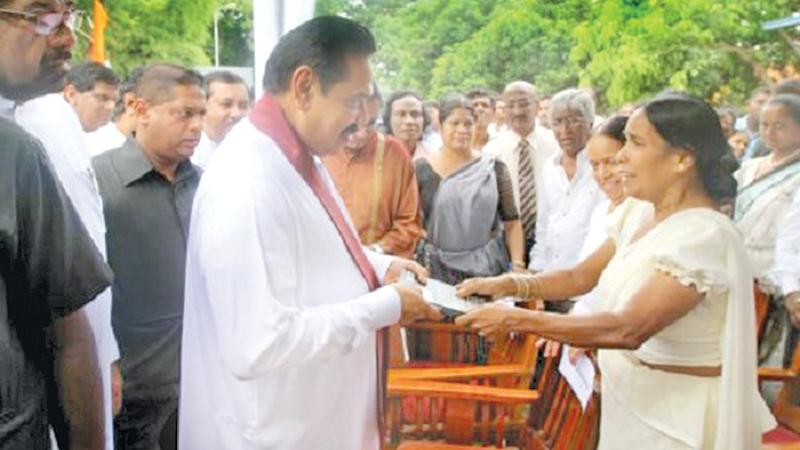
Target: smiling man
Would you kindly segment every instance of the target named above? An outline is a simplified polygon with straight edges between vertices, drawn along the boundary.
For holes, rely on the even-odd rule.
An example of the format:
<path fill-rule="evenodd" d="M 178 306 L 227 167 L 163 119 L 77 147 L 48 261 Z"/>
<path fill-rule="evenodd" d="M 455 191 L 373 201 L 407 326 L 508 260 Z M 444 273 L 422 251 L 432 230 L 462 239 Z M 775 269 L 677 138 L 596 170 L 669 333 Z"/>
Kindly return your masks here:
<path fill-rule="evenodd" d="M 368 57 L 376 50 L 370 30 L 340 17 L 318 17 L 289 32 L 277 44 L 265 65 L 264 94 L 248 117 L 229 134 L 202 180 L 194 207 L 186 273 L 187 282 L 183 346 L 179 445 L 184 450 L 246 449 L 297 450 L 374 450 L 380 447 L 386 342 L 384 329 L 400 320 L 439 319 L 439 314 L 425 303 L 417 286 L 393 283 L 406 268 L 425 278 L 424 268 L 412 262 L 374 253 L 362 247 L 340 197 L 320 158 L 341 149 L 352 134 L 367 125 L 366 102 L 370 94 L 371 76 Z"/>
<path fill-rule="evenodd" d="M 192 202 L 200 177 L 199 171 L 189 160 L 199 142 L 205 110 L 205 102 L 201 76 L 194 71 L 172 64 L 155 64 L 145 68 L 138 78 L 135 93 L 136 124 L 134 138 L 127 140 L 123 147 L 100 154 L 93 161 L 103 202 L 107 231 L 108 260 L 116 275 L 112 290 L 113 301 L 112 322 L 120 349 L 120 366 L 123 381 L 122 408 L 115 424 L 116 447 L 127 449 L 159 449 L 159 442 L 175 442 L 179 383 L 180 343 L 183 310 L 185 258 Z"/>
<path fill-rule="evenodd" d="M 236 124 L 245 117 L 251 106 L 250 96 L 247 85 L 241 77 L 229 71 L 217 71 L 209 74 L 204 78 L 207 100 L 206 104 L 207 112 L 205 118 L 203 135 L 192 159 L 193 163 L 205 169 L 212 155 L 224 138 Z"/>

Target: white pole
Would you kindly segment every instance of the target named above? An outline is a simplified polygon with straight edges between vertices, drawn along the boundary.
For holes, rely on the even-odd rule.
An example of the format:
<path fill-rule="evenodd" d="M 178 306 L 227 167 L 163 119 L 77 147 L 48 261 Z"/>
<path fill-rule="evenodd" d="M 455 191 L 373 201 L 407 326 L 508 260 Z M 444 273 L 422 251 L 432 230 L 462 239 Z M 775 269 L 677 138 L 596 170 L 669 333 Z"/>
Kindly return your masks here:
<path fill-rule="evenodd" d="M 309 19 L 313 17 L 315 0 L 253 0 L 253 32 L 255 48 L 254 61 L 254 68 L 255 78 L 254 83 L 256 98 L 260 97 L 262 93 L 264 66 L 272 50 L 282 35 Z"/>
<path fill-rule="evenodd" d="M 219 12 L 218 8 L 214 13 L 214 63 L 215 67 L 219 67 L 219 30 L 218 28 Z"/>

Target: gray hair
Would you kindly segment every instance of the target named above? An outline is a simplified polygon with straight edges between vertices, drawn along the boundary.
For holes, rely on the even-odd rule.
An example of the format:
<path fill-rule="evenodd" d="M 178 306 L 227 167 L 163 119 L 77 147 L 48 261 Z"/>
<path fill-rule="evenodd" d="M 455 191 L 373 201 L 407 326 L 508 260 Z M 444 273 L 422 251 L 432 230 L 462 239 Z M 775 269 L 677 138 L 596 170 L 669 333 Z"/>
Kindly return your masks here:
<path fill-rule="evenodd" d="M 586 121 L 590 128 L 594 121 L 595 103 L 590 93 L 584 90 L 573 88 L 569 88 L 559 92 L 553 96 L 550 102 L 550 118 L 552 123 L 555 112 L 565 108 L 579 113 Z"/>

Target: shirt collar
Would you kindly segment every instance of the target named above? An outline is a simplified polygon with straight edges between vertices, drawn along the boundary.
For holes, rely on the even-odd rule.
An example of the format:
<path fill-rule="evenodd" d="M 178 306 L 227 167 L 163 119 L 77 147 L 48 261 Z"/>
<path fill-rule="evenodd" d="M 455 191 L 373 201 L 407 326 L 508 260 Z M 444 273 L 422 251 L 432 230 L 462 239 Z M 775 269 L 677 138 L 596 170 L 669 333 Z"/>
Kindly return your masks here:
<path fill-rule="evenodd" d="M 122 179 L 123 183 L 127 187 L 141 179 L 150 173 L 155 171 L 152 164 L 136 141 L 132 138 L 128 138 L 121 148 L 119 155 L 121 161 L 117 169 Z M 186 178 L 198 175 L 198 173 L 189 159 L 179 164 L 176 170 L 175 185 L 181 182 Z"/>

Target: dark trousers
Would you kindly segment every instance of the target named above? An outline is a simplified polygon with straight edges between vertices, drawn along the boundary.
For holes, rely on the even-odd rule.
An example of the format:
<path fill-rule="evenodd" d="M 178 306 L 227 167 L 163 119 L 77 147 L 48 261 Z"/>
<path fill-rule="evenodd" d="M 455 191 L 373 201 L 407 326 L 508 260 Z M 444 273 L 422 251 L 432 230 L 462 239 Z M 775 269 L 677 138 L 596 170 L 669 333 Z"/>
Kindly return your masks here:
<path fill-rule="evenodd" d="M 175 450 L 177 446 L 177 414 L 178 398 L 124 399 L 119 416 L 115 420 L 114 426 L 115 438 L 115 448 L 122 450 Z"/>

